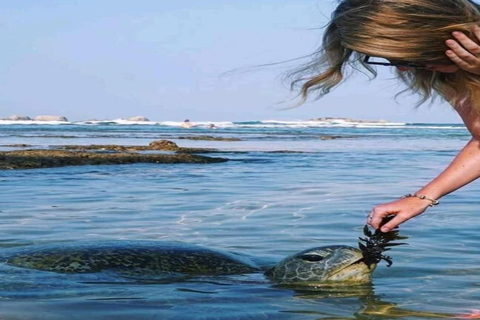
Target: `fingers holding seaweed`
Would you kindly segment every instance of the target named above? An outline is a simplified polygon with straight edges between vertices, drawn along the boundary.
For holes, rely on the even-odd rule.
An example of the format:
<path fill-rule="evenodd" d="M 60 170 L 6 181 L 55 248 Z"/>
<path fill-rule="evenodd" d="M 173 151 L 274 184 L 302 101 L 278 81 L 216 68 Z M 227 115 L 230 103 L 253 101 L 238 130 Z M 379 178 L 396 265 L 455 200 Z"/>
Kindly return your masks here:
<path fill-rule="evenodd" d="M 387 218 L 387 217 L 391 217 L 388 219 L 391 220 L 398 212 L 389 208 L 388 204 L 381 204 L 373 208 L 369 215 L 367 219 L 367 224 L 372 226 L 375 230 L 379 229 L 382 225 L 384 225 Z"/>
<path fill-rule="evenodd" d="M 375 206 L 369 215 L 366 223 L 370 225 L 376 230 L 378 229 L 382 232 L 388 232 L 399 226 L 399 225 L 424 212 L 430 203 L 419 198 L 411 197 L 409 198 L 404 198 L 391 202 Z"/>

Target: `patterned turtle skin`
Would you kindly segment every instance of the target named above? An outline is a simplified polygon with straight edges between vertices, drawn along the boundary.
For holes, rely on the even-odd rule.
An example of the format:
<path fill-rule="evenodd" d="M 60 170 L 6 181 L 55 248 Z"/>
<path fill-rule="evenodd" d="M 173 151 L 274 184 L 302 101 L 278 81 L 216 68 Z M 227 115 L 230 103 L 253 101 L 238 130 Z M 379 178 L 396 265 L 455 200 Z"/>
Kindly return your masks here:
<path fill-rule="evenodd" d="M 362 250 L 347 246 L 329 246 L 327 247 L 319 247 L 313 248 L 297 253 L 286 258 L 281 261 L 274 267 L 265 273 L 269 277 L 280 283 L 304 283 L 312 285 L 330 282 L 366 283 L 371 281 L 371 276 L 376 266 L 373 262 L 369 267 L 365 262 Z"/>
<path fill-rule="evenodd" d="M 192 276 L 207 276 L 244 274 L 258 272 L 262 270 L 251 261 L 239 255 L 189 244 L 154 241 L 110 241 L 106 242 L 79 242 L 71 244 L 61 244 L 35 245 L 1 250 L 0 260 L 8 265 L 25 268 L 61 273 L 93 273 L 111 271 L 126 275 L 160 276 L 168 274 L 182 274 Z M 276 266 L 265 273 L 268 278 L 281 283 L 319 283 L 327 281 L 347 281 L 368 282 L 373 268 L 369 268 L 361 261 L 362 255 L 361 251 L 352 247 L 340 246 L 333 246 L 308 249 L 283 260 Z"/>
<path fill-rule="evenodd" d="M 199 246 L 188 244 L 153 241 L 108 241 L 104 242 L 79 242 L 71 244 L 60 244 L 36 245 L 15 249 L 10 253 L 6 253 L 6 264 L 19 267 L 62 273 L 93 273 L 105 271 L 114 271 L 125 273 L 149 274 L 151 275 L 169 273 L 175 273 L 193 275 L 216 275 L 239 274 L 253 272 L 259 269 L 254 264 L 238 255 L 206 248 Z"/>

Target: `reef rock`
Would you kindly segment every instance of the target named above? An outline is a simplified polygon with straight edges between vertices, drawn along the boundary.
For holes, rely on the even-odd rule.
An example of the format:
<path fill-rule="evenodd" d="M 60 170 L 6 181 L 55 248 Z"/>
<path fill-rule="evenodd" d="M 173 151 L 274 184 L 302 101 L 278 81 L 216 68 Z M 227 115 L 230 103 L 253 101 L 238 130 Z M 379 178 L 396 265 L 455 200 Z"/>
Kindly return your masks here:
<path fill-rule="evenodd" d="M 142 163 L 154 163 L 158 164 L 179 163 L 216 163 L 228 161 L 228 159 L 222 158 L 216 158 L 190 154 L 175 154 L 171 155 L 161 154 L 151 154 L 129 153 L 125 152 L 117 153 L 102 153 L 74 151 L 48 150 L 26 150 L 22 151 L 19 150 L 15 151 L 10 151 L 0 152 L 0 169 L 18 169 L 41 168 L 88 165 L 104 165 Z"/>
<path fill-rule="evenodd" d="M 20 121 L 31 120 L 31 118 L 27 116 L 11 115 L 13 116 L 7 117 L 9 118 L 4 118 L 3 120 Z"/>
<path fill-rule="evenodd" d="M 168 150 L 175 151 L 179 149 L 178 145 L 175 143 L 171 141 L 167 140 L 155 140 L 149 144 L 149 149 L 154 150 Z"/>

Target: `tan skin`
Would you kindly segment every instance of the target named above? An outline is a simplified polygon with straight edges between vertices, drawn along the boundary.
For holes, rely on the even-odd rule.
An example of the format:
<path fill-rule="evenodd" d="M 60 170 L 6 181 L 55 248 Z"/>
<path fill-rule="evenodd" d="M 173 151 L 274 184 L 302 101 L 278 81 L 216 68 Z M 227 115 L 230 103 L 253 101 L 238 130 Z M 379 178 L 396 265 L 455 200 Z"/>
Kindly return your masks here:
<path fill-rule="evenodd" d="M 472 138 L 457 155 L 447 168 L 428 184 L 414 193 L 424 195 L 431 199 L 438 199 L 464 186 L 480 177 L 480 115 L 474 112 L 467 97 L 452 105 L 463 121 Z M 381 232 L 388 232 L 402 223 L 424 212 L 431 205 L 431 200 L 414 197 L 410 197 L 374 206 L 366 222 L 376 229 L 380 227 L 382 220 L 389 215 L 394 215 L 393 219 L 381 227 Z M 450 49 L 445 53 L 456 65 L 427 65 L 426 69 L 447 73 L 452 73 L 462 69 L 480 75 L 480 46 L 468 38 L 462 32 L 453 32 L 454 39 L 450 39 L 445 42 Z M 476 36 L 480 40 L 480 27 L 476 27 L 474 31 Z M 405 71 L 409 68 L 399 67 L 399 71 Z"/>

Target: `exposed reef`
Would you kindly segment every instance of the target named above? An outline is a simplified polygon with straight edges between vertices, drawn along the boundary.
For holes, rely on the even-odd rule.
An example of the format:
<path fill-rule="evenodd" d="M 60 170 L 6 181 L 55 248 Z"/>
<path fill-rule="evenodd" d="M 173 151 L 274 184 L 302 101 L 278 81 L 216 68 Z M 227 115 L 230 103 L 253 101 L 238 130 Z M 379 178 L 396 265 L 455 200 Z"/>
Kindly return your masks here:
<path fill-rule="evenodd" d="M 219 152 L 218 150 L 209 148 L 192 148 L 180 147 L 175 143 L 171 141 L 167 140 L 155 140 L 147 146 L 133 146 L 111 145 L 68 145 L 58 146 L 57 149 L 85 151 L 89 150 L 110 151 L 124 152 L 151 151 L 156 150 L 159 151 L 172 151 L 178 153 L 212 153 Z"/>
<path fill-rule="evenodd" d="M 47 149 L 34 149 L 35 145 L 22 144 L 0 145 L 0 147 L 10 147 L 18 149 L 11 151 L 0 151 L 0 170 L 5 169 L 22 169 L 90 165 L 122 164 L 141 163 L 215 163 L 228 161 L 230 159 L 217 157 L 209 157 L 197 154 L 212 153 L 244 154 L 251 151 L 235 150 L 228 151 L 209 148 L 200 148 L 180 147 L 174 142 L 167 140 L 156 140 L 145 146 L 105 145 L 57 145 L 51 146 Z M 304 153 L 303 151 L 283 150 L 271 150 L 262 152 L 266 153 Z M 329 139 L 336 139 L 336 136 Z"/>
<path fill-rule="evenodd" d="M 121 152 L 115 153 L 106 153 L 58 150 L 22 150 L 18 151 L 10 151 L 0 152 L 0 169 L 20 169 L 43 168 L 69 166 L 92 165 L 127 164 L 138 163 L 171 163 L 204 163 L 202 164 L 224 162 L 229 160 L 224 158 L 215 158 L 198 155 L 188 154 L 148 154 Z"/>

